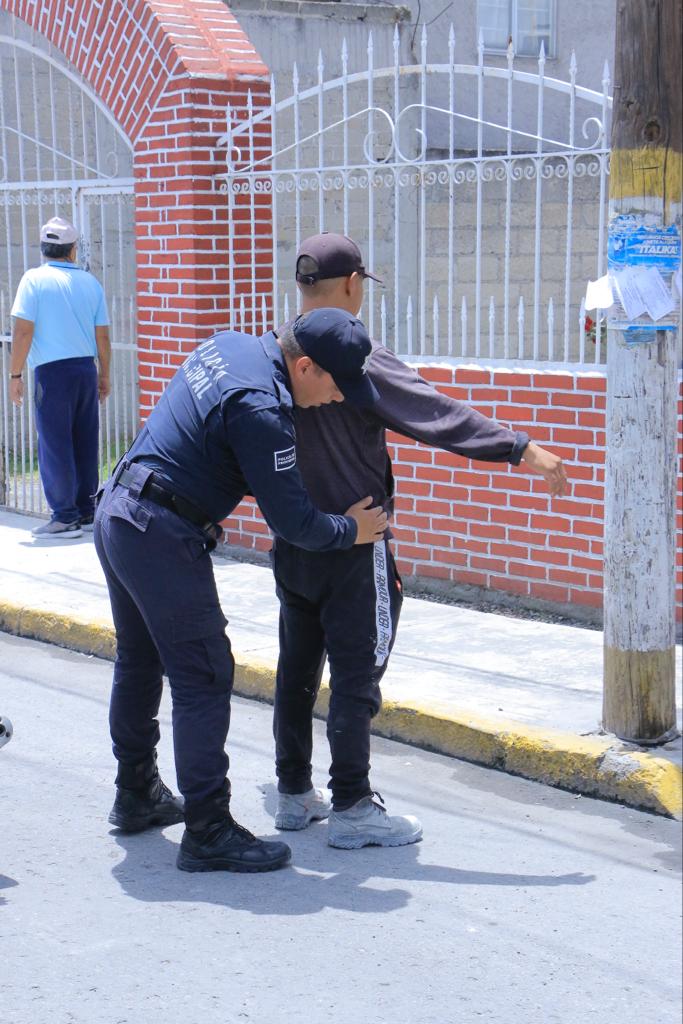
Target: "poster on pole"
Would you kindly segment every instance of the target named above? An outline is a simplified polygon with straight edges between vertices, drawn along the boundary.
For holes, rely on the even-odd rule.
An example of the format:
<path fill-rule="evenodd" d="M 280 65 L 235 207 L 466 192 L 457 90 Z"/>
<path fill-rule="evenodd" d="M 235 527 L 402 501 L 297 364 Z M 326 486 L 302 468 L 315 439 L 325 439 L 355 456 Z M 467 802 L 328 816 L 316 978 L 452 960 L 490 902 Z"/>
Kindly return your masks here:
<path fill-rule="evenodd" d="M 597 294 L 602 302 L 612 299 L 611 305 L 606 306 L 609 328 L 624 331 L 626 335 L 654 333 L 661 330 L 676 331 L 679 325 L 681 296 L 676 283 L 680 278 L 681 258 L 681 235 L 679 223 L 664 227 L 654 215 L 642 214 L 617 214 L 610 220 L 608 240 L 608 274 L 598 282 L 591 282 L 592 289 L 587 294 L 587 302 Z"/>

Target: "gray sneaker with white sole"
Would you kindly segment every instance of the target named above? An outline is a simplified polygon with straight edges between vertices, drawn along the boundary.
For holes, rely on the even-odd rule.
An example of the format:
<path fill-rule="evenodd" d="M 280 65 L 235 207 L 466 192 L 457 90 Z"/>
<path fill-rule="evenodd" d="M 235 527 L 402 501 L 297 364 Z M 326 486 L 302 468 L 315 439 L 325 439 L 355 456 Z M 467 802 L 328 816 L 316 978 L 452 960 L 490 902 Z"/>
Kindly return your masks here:
<path fill-rule="evenodd" d="M 82 536 L 82 530 L 79 522 L 67 523 L 60 522 L 56 520 L 51 521 L 34 528 L 31 532 L 32 536 L 37 539 L 48 539 L 53 540 L 74 539 Z"/>
<path fill-rule="evenodd" d="M 411 815 L 403 816 L 389 816 L 384 806 L 371 796 L 362 799 L 350 808 L 342 811 L 331 811 L 328 824 L 328 846 L 344 849 L 357 849 L 367 846 L 397 847 L 418 842 L 422 837 L 422 827 L 418 819 Z"/>
<path fill-rule="evenodd" d="M 327 819 L 331 810 L 331 800 L 321 789 L 312 788 L 303 794 L 292 794 L 278 793 L 278 801 L 275 819 L 275 827 L 282 830 L 302 830 L 313 821 Z"/>

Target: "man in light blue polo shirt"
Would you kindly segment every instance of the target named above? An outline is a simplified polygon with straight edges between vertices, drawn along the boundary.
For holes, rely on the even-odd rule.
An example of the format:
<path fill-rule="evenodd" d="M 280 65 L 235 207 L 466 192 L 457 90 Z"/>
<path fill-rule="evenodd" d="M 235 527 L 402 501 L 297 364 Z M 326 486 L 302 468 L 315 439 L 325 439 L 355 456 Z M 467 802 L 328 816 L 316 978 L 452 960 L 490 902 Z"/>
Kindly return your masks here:
<path fill-rule="evenodd" d="M 35 402 L 39 468 L 46 499 L 52 511 L 51 521 L 35 528 L 31 534 L 40 539 L 70 539 L 82 535 L 82 529 L 92 529 L 94 506 L 93 497 L 98 487 L 98 399 L 103 402 L 110 393 L 110 360 L 109 319 L 103 289 L 94 276 L 76 265 L 78 233 L 72 224 L 57 216 L 41 227 L 40 240 L 44 264 L 23 274 L 11 311 L 13 322 L 10 368 L 10 398 L 19 406 L 24 396 L 23 370 L 26 363 L 35 371 Z"/>

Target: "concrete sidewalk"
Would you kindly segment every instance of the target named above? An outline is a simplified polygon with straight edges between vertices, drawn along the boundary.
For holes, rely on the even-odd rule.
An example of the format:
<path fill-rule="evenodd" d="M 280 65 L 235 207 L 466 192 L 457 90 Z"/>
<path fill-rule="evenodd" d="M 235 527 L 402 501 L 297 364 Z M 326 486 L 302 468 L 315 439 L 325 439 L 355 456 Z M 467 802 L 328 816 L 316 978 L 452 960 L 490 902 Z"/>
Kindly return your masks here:
<path fill-rule="evenodd" d="M 681 739 L 651 752 L 600 734 L 602 667 L 602 634 L 596 630 L 508 617 L 406 597 L 396 645 L 383 685 L 384 707 L 375 722 L 377 733 L 589 795 L 595 795 L 665 814 L 682 815 L 680 754 Z M 111 659 L 115 647 L 107 592 L 90 533 L 71 541 L 33 541 L 29 533 L 36 520 L 0 510 L 0 630 L 40 639 Z M 237 662 L 236 692 L 271 700 L 277 648 L 277 602 L 269 569 L 216 557 L 216 578 Z M 321 692 L 320 711 L 324 713 L 328 693 Z M 680 649 L 676 655 L 680 680 Z"/>

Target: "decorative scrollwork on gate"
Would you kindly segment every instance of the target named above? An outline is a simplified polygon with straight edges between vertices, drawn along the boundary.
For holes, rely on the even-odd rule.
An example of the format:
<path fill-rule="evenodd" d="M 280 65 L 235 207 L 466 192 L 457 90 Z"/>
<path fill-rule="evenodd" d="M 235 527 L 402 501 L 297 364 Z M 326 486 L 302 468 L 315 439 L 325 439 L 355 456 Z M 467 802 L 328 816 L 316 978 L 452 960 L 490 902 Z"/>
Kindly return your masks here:
<path fill-rule="evenodd" d="M 7 207 L 64 206 L 72 204 L 73 195 L 71 191 L 60 191 L 55 189 L 41 190 L 37 189 L 23 190 L 0 190 L 0 206 Z"/>
<path fill-rule="evenodd" d="M 277 318 L 296 301 L 291 292 L 291 243 L 311 230 L 343 231 L 358 239 L 371 267 L 383 260 L 383 277 L 394 277 L 381 306 L 372 282 L 367 289 L 368 316 L 391 334 L 398 352 L 479 356 L 485 344 L 491 357 L 536 358 L 546 337 L 548 360 L 573 349 L 588 261 L 595 261 L 595 275 L 600 276 L 602 255 L 595 256 L 605 239 L 610 98 L 608 68 L 603 69 L 602 93 L 576 85 L 576 61 L 570 61 L 568 81 L 547 76 L 544 53 L 539 54 L 538 75 L 517 66 L 511 49 L 506 63 L 485 64 L 483 45 L 476 65 L 458 65 L 451 32 L 448 63 L 429 63 L 424 35 L 420 62 L 402 66 L 395 35 L 394 66 L 374 67 L 370 44 L 367 70 L 349 72 L 346 50 L 342 54 L 340 76 L 326 81 L 322 58 L 306 83 L 295 68 L 288 97 L 256 110 L 252 102 L 234 116 L 228 113 L 228 129 L 218 142 L 226 169 L 214 182 L 227 196 L 231 211 L 267 220 L 258 196 L 270 196 L 272 219 L 272 289 L 266 298 L 253 256 L 250 267 L 255 283 L 250 300 L 242 299 L 245 273 L 229 271 L 230 301 L 252 307 L 249 321 Z M 236 267 L 244 263 L 244 246 L 238 232 L 231 233 Z M 583 217 L 574 216 L 579 195 L 572 185 L 581 178 L 589 185 L 580 192 Z M 415 280 L 414 293 L 406 295 L 406 283 Z M 595 360 L 601 361 L 599 340 Z"/>

